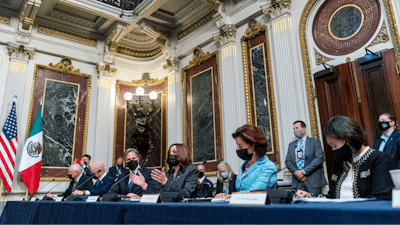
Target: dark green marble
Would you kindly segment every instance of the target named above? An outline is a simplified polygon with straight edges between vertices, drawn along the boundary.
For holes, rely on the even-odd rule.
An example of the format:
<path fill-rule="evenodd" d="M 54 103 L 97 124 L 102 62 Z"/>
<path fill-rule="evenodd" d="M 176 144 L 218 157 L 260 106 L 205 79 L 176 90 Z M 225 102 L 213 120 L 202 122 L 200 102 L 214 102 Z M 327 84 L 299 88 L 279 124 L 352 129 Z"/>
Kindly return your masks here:
<path fill-rule="evenodd" d="M 69 167 L 71 164 L 73 150 L 75 125 L 78 94 L 78 85 L 69 84 L 50 80 L 46 81 L 45 99 L 43 109 L 43 144 L 44 148 L 42 158 L 42 166 L 65 167 Z"/>
<path fill-rule="evenodd" d="M 362 19 L 362 15 L 360 11 L 360 10 L 355 7 L 351 6 L 348 6 L 343 8 L 336 12 L 331 21 L 329 25 L 332 33 L 335 37 L 340 38 L 345 38 L 349 37 L 355 33 L 359 28 L 362 24 L 361 25 Z"/>
<path fill-rule="evenodd" d="M 161 167 L 162 148 L 161 144 L 162 140 L 162 131 L 161 127 L 162 123 L 161 106 L 161 100 L 162 96 L 159 92 L 157 99 L 152 102 L 148 95 L 142 97 L 142 103 L 139 102 L 139 96 L 133 96 L 132 100 L 126 103 L 128 110 L 126 116 L 126 148 L 134 148 L 138 150 L 141 155 L 141 164 L 150 167 Z"/>
<path fill-rule="evenodd" d="M 211 160 L 215 160 L 215 143 L 214 126 L 213 99 L 212 70 L 210 69 L 196 76 L 191 78 L 191 85 L 192 102 L 191 106 L 192 114 L 192 134 L 193 140 L 192 144 L 193 150 L 193 161 L 196 162 Z"/>
<path fill-rule="evenodd" d="M 267 152 L 272 152 L 271 139 L 271 131 L 270 122 L 269 118 L 270 118 L 268 106 L 269 102 L 268 101 L 267 87 L 266 78 L 265 64 L 264 53 L 263 55 L 264 50 L 263 45 L 261 45 L 251 50 L 252 64 L 252 68 L 254 84 L 254 95 L 256 110 L 257 123 L 257 127 L 263 130 L 269 145 Z"/>

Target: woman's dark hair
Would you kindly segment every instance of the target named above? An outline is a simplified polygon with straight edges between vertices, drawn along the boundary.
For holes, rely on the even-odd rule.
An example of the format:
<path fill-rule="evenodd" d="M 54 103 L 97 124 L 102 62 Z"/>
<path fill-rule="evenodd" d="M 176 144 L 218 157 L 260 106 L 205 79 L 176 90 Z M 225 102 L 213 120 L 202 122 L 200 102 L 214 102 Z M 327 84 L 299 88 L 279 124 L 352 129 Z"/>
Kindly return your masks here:
<path fill-rule="evenodd" d="M 380 115 L 386 115 L 389 119 L 390 120 L 395 122 L 395 127 L 393 128 L 397 131 L 399 131 L 399 128 L 397 120 L 395 115 L 390 113 L 384 113 Z"/>
<path fill-rule="evenodd" d="M 245 142 L 251 145 L 255 144 L 254 145 L 254 150 L 256 154 L 260 157 L 264 156 L 266 154 L 268 146 L 267 140 L 262 130 L 261 129 L 251 125 L 245 124 L 237 129 L 232 135 L 233 139 L 239 137 Z"/>
<path fill-rule="evenodd" d="M 178 159 L 181 163 L 180 170 L 184 172 L 187 166 L 191 165 L 192 164 L 191 153 L 190 149 L 185 145 L 184 144 L 176 143 L 170 146 L 168 150 L 168 154 L 169 156 L 170 149 L 174 146 L 176 146 L 177 150 L 176 153 L 177 161 Z M 173 168 L 168 168 L 171 169 Z"/>
<path fill-rule="evenodd" d="M 335 116 L 330 119 L 323 132 L 325 137 L 332 137 L 338 139 L 345 140 L 352 147 L 356 150 L 359 150 L 365 141 L 365 134 L 361 126 L 356 122 L 354 120 L 344 116 Z"/>

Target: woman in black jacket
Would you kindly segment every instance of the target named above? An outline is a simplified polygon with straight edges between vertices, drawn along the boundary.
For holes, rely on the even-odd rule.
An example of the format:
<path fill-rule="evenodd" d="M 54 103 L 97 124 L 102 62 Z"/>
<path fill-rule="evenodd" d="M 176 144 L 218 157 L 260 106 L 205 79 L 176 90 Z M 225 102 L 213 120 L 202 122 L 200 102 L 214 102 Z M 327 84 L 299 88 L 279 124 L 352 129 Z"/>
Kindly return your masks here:
<path fill-rule="evenodd" d="M 236 192 L 236 174 L 234 174 L 230 166 L 227 162 L 223 161 L 219 163 L 218 168 L 217 179 L 216 196 L 214 197 L 218 198 L 221 196 L 217 195 L 221 193 L 227 194 L 231 194 L 232 192 Z"/>
<path fill-rule="evenodd" d="M 156 169 L 152 171 L 151 175 L 153 179 L 159 182 L 163 185 L 162 192 L 176 192 L 180 194 L 185 198 L 191 198 L 195 197 L 195 192 L 197 185 L 198 175 L 199 173 L 196 167 L 192 165 L 191 156 L 191 152 L 187 146 L 183 144 L 174 144 L 169 147 L 168 154 L 167 163 L 169 167 L 169 171 L 165 172 L 164 166 L 161 171 Z"/>

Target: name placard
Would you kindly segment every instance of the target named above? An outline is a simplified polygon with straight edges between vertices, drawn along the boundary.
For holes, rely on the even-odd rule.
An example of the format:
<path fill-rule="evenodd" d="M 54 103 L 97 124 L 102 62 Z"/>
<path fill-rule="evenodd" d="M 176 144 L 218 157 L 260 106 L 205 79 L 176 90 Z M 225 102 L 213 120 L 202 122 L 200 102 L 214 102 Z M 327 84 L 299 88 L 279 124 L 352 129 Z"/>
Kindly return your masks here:
<path fill-rule="evenodd" d="M 99 196 L 89 196 L 86 201 L 87 202 L 97 202 L 99 200 Z"/>
<path fill-rule="evenodd" d="M 394 188 L 392 191 L 392 207 L 395 208 L 400 208 L 400 189 Z"/>
<path fill-rule="evenodd" d="M 36 201 L 38 199 L 35 197 L 33 197 L 29 200 L 32 201 Z"/>
<path fill-rule="evenodd" d="M 60 202 L 64 200 L 64 197 L 60 196 L 62 197 L 57 197 L 55 200 L 55 202 Z"/>
<path fill-rule="evenodd" d="M 230 203 L 228 204 L 233 205 L 265 205 L 267 194 L 266 192 L 252 192 L 254 193 L 248 192 L 234 192 L 236 193 L 232 193 Z"/>
<path fill-rule="evenodd" d="M 142 198 L 140 199 L 140 203 L 149 204 L 153 204 L 157 203 L 160 197 L 160 194 L 143 194 Z"/>

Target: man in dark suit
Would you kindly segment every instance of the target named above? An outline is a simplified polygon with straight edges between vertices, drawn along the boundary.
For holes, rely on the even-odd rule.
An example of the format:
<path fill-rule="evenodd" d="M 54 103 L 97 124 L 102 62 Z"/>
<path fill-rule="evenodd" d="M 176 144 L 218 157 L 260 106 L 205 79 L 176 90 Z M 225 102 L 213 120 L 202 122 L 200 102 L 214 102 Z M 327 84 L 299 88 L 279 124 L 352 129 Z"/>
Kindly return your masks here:
<path fill-rule="evenodd" d="M 397 129 L 398 127 L 397 121 L 394 115 L 389 113 L 385 113 L 379 116 L 379 128 L 382 132 L 381 138 L 375 139 L 373 149 L 383 152 L 389 155 L 396 167 L 396 169 L 400 169 L 400 134 Z"/>
<path fill-rule="evenodd" d="M 92 174 L 94 174 L 94 178 L 98 180 L 93 187 L 87 190 L 79 191 L 81 190 L 77 190 L 73 193 L 76 195 L 99 195 L 101 196 L 109 192 L 110 189 L 114 182 L 113 178 L 107 173 L 105 172 L 105 168 L 103 163 L 99 161 L 93 164 L 90 169 Z"/>
<path fill-rule="evenodd" d="M 139 153 L 136 149 L 130 148 L 125 151 L 124 156 L 125 161 L 127 166 L 128 166 L 129 170 L 123 170 L 117 181 L 120 182 L 110 189 L 110 194 L 119 194 L 128 196 L 130 198 L 134 198 L 139 199 L 144 194 L 156 193 L 160 193 L 162 187 L 160 183 L 152 179 L 151 174 L 152 169 L 148 169 L 139 165 L 140 162 Z"/>
<path fill-rule="evenodd" d="M 306 124 L 302 121 L 296 121 L 293 123 L 294 127 L 294 133 L 298 140 L 291 142 L 289 146 L 285 162 L 288 169 L 293 174 L 291 187 L 296 190 L 304 190 L 317 196 L 321 193 L 321 188 L 327 184 L 323 170 L 323 157 L 324 153 L 321 146 L 320 140 L 306 136 Z"/>
<path fill-rule="evenodd" d="M 72 179 L 68 188 L 64 193 L 59 196 L 67 197 L 69 196 L 78 188 L 81 190 L 89 189 L 93 187 L 93 182 L 89 181 L 90 177 L 86 176 L 87 175 L 82 174 L 83 168 L 78 164 L 73 164 L 69 167 L 68 172 L 68 177 Z M 52 198 L 59 197 L 50 193 L 46 195 L 49 197 Z"/>
<path fill-rule="evenodd" d="M 208 180 L 204 174 L 205 172 L 205 163 L 202 163 L 197 166 L 198 172 L 199 170 L 199 175 L 197 187 L 198 197 L 201 198 L 208 197 L 212 197 L 213 185 L 213 184 L 209 179 Z"/>
<path fill-rule="evenodd" d="M 108 172 L 111 177 L 116 181 L 120 175 L 124 172 L 124 174 L 127 174 L 127 169 L 125 168 L 123 168 L 123 157 L 121 156 L 119 157 L 118 157 L 115 163 L 115 165 L 109 168 L 109 172 Z"/>
<path fill-rule="evenodd" d="M 80 163 L 83 168 L 84 172 L 84 174 L 88 176 L 92 176 L 90 169 L 90 166 L 91 156 L 87 154 L 86 154 L 82 156 L 82 161 Z"/>

